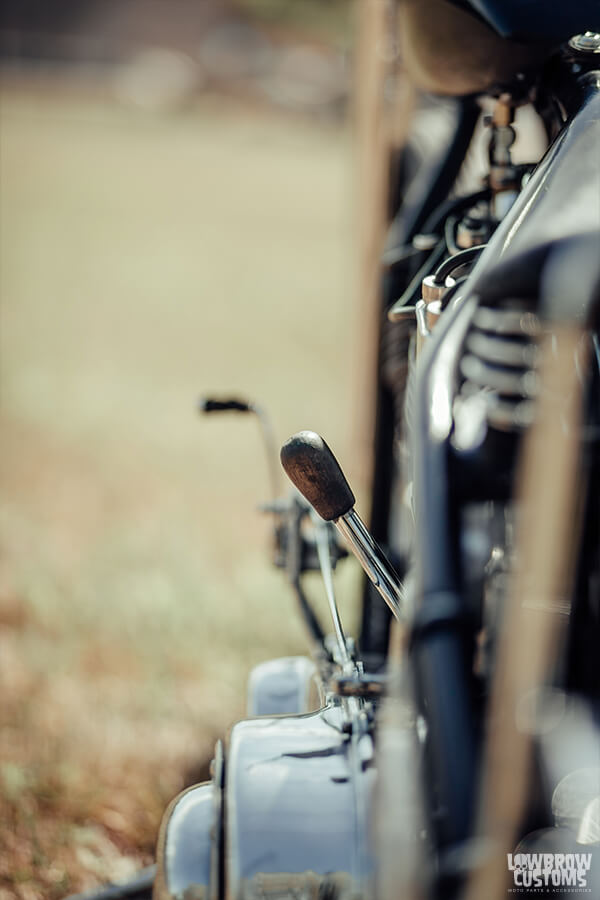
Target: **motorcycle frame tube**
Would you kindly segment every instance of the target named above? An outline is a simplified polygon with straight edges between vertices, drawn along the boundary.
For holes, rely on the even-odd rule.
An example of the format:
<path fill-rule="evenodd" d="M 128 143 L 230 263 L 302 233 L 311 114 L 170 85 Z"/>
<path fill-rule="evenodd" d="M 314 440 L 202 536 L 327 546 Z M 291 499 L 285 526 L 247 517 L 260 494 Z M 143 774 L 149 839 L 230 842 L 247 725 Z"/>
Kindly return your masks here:
<path fill-rule="evenodd" d="M 437 325 L 434 335 L 426 342 L 418 367 L 416 413 L 413 433 L 415 534 L 417 550 L 417 606 L 411 632 L 411 656 L 414 669 L 417 701 L 427 725 L 425 745 L 426 787 L 429 792 L 429 806 L 435 841 L 440 850 L 447 850 L 465 840 L 469 833 L 473 805 L 476 758 L 474 715 L 471 704 L 472 688 L 469 670 L 470 626 L 461 594 L 453 505 L 448 483 L 449 455 L 448 443 L 452 425 L 452 385 L 464 338 L 476 306 L 475 298 L 460 305 Z"/>

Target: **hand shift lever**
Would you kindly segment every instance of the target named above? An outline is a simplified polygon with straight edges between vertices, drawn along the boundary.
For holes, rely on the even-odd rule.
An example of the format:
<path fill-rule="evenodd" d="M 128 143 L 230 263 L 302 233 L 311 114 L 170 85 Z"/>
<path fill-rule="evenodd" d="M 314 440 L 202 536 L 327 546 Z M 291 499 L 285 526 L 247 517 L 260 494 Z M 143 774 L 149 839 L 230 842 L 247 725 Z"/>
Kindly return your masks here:
<path fill-rule="evenodd" d="M 354 509 L 355 498 L 335 457 L 325 441 L 313 431 L 302 431 L 291 437 L 282 447 L 280 456 L 284 470 L 295 486 L 324 520 L 333 522 L 346 540 L 371 581 L 398 620 L 402 620 L 403 590 L 400 579 Z"/>

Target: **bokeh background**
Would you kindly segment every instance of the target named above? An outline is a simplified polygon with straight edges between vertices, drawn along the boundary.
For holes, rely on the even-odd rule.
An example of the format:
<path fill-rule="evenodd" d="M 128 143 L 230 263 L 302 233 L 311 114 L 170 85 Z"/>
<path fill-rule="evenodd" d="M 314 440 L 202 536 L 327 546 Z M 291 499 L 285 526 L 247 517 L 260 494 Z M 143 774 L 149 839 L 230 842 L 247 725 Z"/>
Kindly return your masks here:
<path fill-rule="evenodd" d="M 1 17 L 0 398 L 1 450 L 0 553 L 0 898 L 54 898 L 131 874 L 152 858 L 163 807 L 180 788 L 205 776 L 215 741 L 244 710 L 245 681 L 252 665 L 271 656 L 305 652 L 304 634 L 283 575 L 270 566 L 270 520 L 255 509 L 268 495 L 267 466 L 256 421 L 247 416 L 199 417 L 195 408 L 199 394 L 242 394 L 270 411 L 278 441 L 307 426 L 325 434 L 352 477 L 355 409 L 363 402 L 353 372 L 360 339 L 356 302 L 356 202 L 352 98 L 356 13 L 350 0 L 126 0 L 5 3 Z M 355 573 L 342 576 L 341 604 L 351 631 Z"/>

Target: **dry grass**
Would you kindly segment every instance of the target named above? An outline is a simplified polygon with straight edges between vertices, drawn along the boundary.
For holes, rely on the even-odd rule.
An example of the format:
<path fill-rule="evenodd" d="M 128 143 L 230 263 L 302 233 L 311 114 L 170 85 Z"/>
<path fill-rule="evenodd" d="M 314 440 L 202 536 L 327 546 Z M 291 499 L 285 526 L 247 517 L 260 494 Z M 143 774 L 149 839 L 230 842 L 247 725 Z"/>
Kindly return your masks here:
<path fill-rule="evenodd" d="M 252 509 L 264 496 L 266 473 L 255 425 L 242 419 L 198 423 L 193 410 L 198 391 L 241 391 L 271 409 L 281 439 L 303 426 L 320 429 L 348 460 L 350 399 L 342 380 L 352 328 L 348 136 L 344 130 L 246 112 L 207 98 L 184 116 L 164 118 L 135 115 L 97 99 L 51 89 L 35 92 L 14 87 L 3 92 L 1 133 L 1 416 L 2 438 L 0 533 L 0 846 L 0 898 L 54 898 L 126 874 L 152 858 L 158 820 L 166 803 L 185 782 L 202 775 L 215 739 L 243 712 L 246 672 L 261 658 L 304 650 L 303 636 L 281 575 L 268 567 L 268 527 Z"/>

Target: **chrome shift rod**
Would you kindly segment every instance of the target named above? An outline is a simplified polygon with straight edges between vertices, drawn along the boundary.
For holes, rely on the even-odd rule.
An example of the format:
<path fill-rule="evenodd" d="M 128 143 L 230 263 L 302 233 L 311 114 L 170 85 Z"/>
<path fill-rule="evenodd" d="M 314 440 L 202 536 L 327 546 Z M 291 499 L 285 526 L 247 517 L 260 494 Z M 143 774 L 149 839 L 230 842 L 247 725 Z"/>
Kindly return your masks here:
<path fill-rule="evenodd" d="M 355 498 L 335 457 L 325 441 L 313 431 L 302 431 L 291 437 L 281 449 L 281 459 L 284 470 L 295 486 L 324 520 L 333 522 L 348 543 L 368 577 L 398 620 L 402 621 L 404 617 L 404 592 L 399 577 L 371 535 L 354 508 Z"/>
<path fill-rule="evenodd" d="M 398 621 L 402 621 L 404 617 L 404 595 L 402 585 L 395 571 L 371 535 L 360 517 L 354 509 L 336 520 L 335 525 L 347 541 L 368 577 L 380 594 Z"/>

